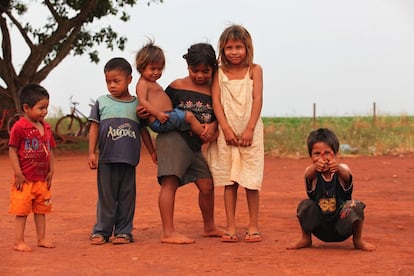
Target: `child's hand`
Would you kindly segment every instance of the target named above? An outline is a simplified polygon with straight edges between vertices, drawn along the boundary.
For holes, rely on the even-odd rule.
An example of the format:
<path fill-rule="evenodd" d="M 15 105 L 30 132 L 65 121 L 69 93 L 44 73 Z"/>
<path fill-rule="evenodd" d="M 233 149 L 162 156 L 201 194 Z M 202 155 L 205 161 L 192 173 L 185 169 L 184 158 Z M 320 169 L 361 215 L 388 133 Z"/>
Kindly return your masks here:
<path fill-rule="evenodd" d="M 317 162 L 314 163 L 315 169 L 318 172 L 325 172 L 329 170 L 328 163 L 328 161 L 322 158 L 319 158 Z"/>
<path fill-rule="evenodd" d="M 337 164 L 336 159 L 332 159 L 328 161 L 328 165 L 327 163 L 330 172 L 334 173 L 338 171 L 338 162 Z"/>
<path fill-rule="evenodd" d="M 150 114 L 142 105 L 138 105 L 136 109 L 137 116 L 141 119 L 149 119 L 147 118 L 151 115 Z"/>
<path fill-rule="evenodd" d="M 52 184 L 52 180 L 54 173 L 54 171 L 49 171 L 49 172 L 46 179 L 47 181 L 47 187 L 49 191 L 50 189 Z"/>
<path fill-rule="evenodd" d="M 159 112 L 156 117 L 160 122 L 162 124 L 166 123 L 169 118 L 169 115 L 163 112 Z"/>
<path fill-rule="evenodd" d="M 218 133 L 216 130 L 216 128 L 210 124 L 204 124 L 204 129 L 202 133 L 200 135 L 201 140 L 202 138 L 203 143 L 207 143 L 212 141 L 216 139 L 217 139 Z"/>
<path fill-rule="evenodd" d="M 97 169 L 97 163 L 96 159 L 97 161 L 96 154 L 94 153 L 89 153 L 89 157 L 88 164 L 91 170 L 92 169 Z"/>
<path fill-rule="evenodd" d="M 242 134 L 238 142 L 240 146 L 245 147 L 251 146 L 253 138 L 253 130 L 250 129 L 246 129 Z"/>
<path fill-rule="evenodd" d="M 21 191 L 23 190 L 23 186 L 27 181 L 23 175 L 15 175 L 15 185 L 17 190 Z"/>
<path fill-rule="evenodd" d="M 224 137 L 225 135 L 225 140 L 227 145 L 238 146 L 239 144 L 239 140 L 237 136 L 235 134 L 231 128 L 226 128 L 228 129 L 223 129 Z"/>

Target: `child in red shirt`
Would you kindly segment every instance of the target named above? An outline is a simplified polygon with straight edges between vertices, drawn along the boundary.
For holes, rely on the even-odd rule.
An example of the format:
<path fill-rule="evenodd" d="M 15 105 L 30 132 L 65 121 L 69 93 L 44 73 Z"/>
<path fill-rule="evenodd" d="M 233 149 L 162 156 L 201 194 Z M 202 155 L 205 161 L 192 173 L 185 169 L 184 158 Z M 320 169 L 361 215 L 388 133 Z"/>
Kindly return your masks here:
<path fill-rule="evenodd" d="M 36 228 L 39 247 L 54 248 L 54 244 L 45 240 L 45 233 L 46 225 L 45 214 L 51 212 L 51 192 L 50 192 L 52 177 L 54 172 L 53 161 L 53 149 L 56 145 L 50 126 L 43 120 L 47 114 L 49 102 L 49 95 L 45 88 L 37 84 L 29 84 L 20 91 L 20 101 L 22 110 L 24 114 L 15 124 L 11 130 L 9 142 L 9 157 L 14 173 L 14 178 L 11 189 L 11 193 L 9 213 L 16 215 L 16 233 L 14 249 L 18 251 L 27 252 L 32 251 L 31 247 L 24 241 L 24 234 L 27 217 L 33 211 Z"/>

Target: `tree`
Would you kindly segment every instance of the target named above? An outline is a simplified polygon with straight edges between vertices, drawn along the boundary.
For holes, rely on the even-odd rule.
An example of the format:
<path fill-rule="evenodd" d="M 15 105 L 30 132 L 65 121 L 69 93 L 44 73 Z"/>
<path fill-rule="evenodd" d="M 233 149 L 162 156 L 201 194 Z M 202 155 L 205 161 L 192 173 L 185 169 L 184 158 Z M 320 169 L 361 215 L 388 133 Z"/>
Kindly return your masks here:
<path fill-rule="evenodd" d="M 116 48 L 123 50 L 127 41 L 126 37 L 120 36 L 109 26 L 102 27 L 96 31 L 87 28 L 94 22 L 108 16 L 116 16 L 123 21 L 129 21 L 129 16 L 126 12 L 127 7 L 133 7 L 139 0 L 48 0 L 34 1 L 12 0 L 0 0 L 0 25 L 2 44 L 2 52 L 0 58 L 0 102 L 3 107 L 14 107 L 19 111 L 20 105 L 17 92 L 28 83 L 41 83 L 56 66 L 68 55 L 79 55 L 88 54 L 93 63 L 99 63 L 99 54 L 97 50 L 98 45 L 103 45 L 112 50 Z M 29 53 L 22 65 L 17 68 L 13 62 L 12 27 L 16 28 L 18 33 L 28 47 Z M 36 27 L 22 15 L 30 14 L 28 4 L 41 6 L 48 14 L 46 21 L 42 26 Z M 147 5 L 156 2 L 162 3 L 162 0 L 148 0 Z"/>

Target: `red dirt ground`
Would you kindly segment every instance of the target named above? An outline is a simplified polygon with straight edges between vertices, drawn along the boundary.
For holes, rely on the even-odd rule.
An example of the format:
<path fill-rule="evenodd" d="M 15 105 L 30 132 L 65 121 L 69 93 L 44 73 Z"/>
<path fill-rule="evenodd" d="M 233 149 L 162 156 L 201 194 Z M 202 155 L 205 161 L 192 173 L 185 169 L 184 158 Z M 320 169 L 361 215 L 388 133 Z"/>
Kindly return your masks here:
<path fill-rule="evenodd" d="M 290 251 L 284 248 L 301 237 L 295 215 L 297 203 L 305 197 L 302 175 L 309 159 L 283 159 L 266 156 L 263 190 L 261 194 L 260 224 L 264 239 L 262 243 L 222 243 L 218 238 L 204 238 L 200 235 L 202 228 L 201 214 L 197 206 L 197 193 L 194 185 L 188 185 L 178 190 L 176 200 L 175 222 L 177 230 L 196 239 L 196 243 L 188 245 L 163 244 L 159 242 L 161 224 L 157 203 L 159 188 L 155 178 L 156 168 L 147 155 L 143 156 L 137 172 L 137 183 L 138 191 L 134 233 L 135 243 L 127 245 L 113 245 L 91 246 L 87 240 L 95 220 L 96 187 L 94 171 L 88 169 L 86 154 L 56 154 L 56 171 L 53 188 L 53 211 L 47 218 L 47 237 L 57 245 L 55 249 L 36 248 L 36 236 L 34 228 L 33 215 L 29 216 L 26 229 L 26 241 L 34 248 L 32 253 L 21 253 L 13 250 L 14 234 L 14 216 L 7 214 L 11 168 L 6 154 L 0 155 L 0 218 L 1 224 L 0 247 L 0 275 L 192 275 L 196 274 L 219 275 L 231 274 L 240 275 L 324 275 L 414 275 L 414 204 L 414 164 L 412 155 L 376 157 L 340 157 L 341 161 L 347 163 L 353 171 L 355 183 L 354 197 L 367 203 L 364 238 L 378 247 L 373 253 L 354 250 L 350 239 L 342 243 L 327 244 L 314 239 L 314 248 Z M 244 191 L 240 190 L 237 214 L 240 234 L 244 233 L 247 220 L 247 213 Z M 218 226 L 225 227 L 225 215 L 223 203 L 223 188 L 216 190 L 216 221 Z"/>

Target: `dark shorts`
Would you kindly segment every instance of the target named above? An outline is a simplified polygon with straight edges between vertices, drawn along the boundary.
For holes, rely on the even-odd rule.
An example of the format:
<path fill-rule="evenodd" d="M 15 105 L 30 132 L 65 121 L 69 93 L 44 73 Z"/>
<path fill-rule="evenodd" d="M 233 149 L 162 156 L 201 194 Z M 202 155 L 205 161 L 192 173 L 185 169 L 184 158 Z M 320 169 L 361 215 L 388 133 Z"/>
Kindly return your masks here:
<path fill-rule="evenodd" d="M 212 178 L 207 164 L 202 153 L 192 151 L 186 142 L 178 132 L 171 132 L 158 134 L 156 141 L 157 158 L 158 168 L 157 177 L 160 184 L 163 176 L 177 176 L 180 181 L 180 186 L 189 183 L 194 182 L 198 179 Z"/>
<path fill-rule="evenodd" d="M 348 239 L 352 234 L 352 229 L 353 223 L 364 219 L 364 212 L 365 204 L 356 200 L 349 200 L 345 202 L 343 207 L 340 210 L 337 216 L 329 219 L 323 216 L 317 203 L 309 199 L 305 199 L 299 203 L 297 210 L 297 216 L 303 230 L 307 233 L 311 233 L 319 239 L 326 242 L 339 242 Z"/>

